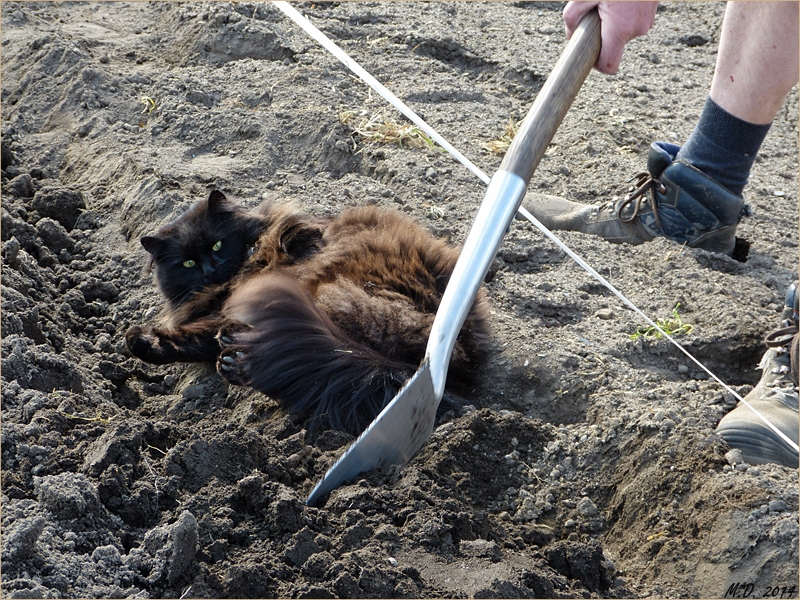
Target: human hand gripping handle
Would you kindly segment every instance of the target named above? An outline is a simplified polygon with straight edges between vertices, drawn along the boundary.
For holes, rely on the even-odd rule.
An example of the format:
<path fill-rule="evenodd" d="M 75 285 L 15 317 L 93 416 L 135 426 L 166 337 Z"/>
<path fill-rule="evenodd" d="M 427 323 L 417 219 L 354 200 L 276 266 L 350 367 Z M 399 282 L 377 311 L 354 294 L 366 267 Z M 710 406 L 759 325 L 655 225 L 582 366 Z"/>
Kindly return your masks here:
<path fill-rule="evenodd" d="M 625 46 L 630 40 L 647 33 L 654 23 L 658 2 L 638 2 L 618 1 L 614 2 L 570 1 L 565 8 L 563 14 L 567 38 L 571 38 L 583 16 L 596 7 L 601 21 L 601 50 L 595 68 L 602 73 L 613 74 L 617 72 Z"/>

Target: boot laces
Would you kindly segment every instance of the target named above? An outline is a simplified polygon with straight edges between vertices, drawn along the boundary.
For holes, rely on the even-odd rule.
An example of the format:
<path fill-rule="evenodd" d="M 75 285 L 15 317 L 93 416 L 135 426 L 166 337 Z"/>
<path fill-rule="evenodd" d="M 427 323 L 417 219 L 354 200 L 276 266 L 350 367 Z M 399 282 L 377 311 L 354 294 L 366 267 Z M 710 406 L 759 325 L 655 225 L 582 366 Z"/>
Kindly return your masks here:
<path fill-rule="evenodd" d="M 772 332 L 765 337 L 765 344 L 770 348 L 778 348 L 788 350 L 790 354 L 790 360 L 789 375 L 796 385 L 798 382 L 798 372 L 800 369 L 798 354 L 800 353 L 800 328 L 797 322 L 790 319 L 784 322 L 785 326 Z"/>
<path fill-rule="evenodd" d="M 658 212 L 658 204 L 655 193 L 666 193 L 666 188 L 661 181 L 656 178 L 652 177 L 650 173 L 646 171 L 642 171 L 634 176 L 629 181 L 635 179 L 634 190 L 618 207 L 618 218 L 623 222 L 627 223 L 633 221 L 637 216 L 641 206 L 649 196 L 656 224 L 660 228 L 662 228 Z M 624 209 L 633 203 L 633 209 L 632 214 L 628 217 L 623 216 Z"/>

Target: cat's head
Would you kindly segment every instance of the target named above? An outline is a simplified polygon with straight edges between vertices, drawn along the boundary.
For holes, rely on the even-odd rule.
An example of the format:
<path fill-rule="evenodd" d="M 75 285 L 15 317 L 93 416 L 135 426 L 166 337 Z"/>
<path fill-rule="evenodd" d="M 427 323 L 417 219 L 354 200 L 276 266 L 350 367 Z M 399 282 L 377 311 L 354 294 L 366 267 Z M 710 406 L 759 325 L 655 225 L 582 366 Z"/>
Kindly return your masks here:
<path fill-rule="evenodd" d="M 152 234 L 141 238 L 141 244 L 151 256 L 151 263 L 156 269 L 156 277 L 159 288 L 172 306 L 177 306 L 189 300 L 193 294 L 205 288 L 227 282 L 239 271 L 247 259 L 250 248 L 258 238 L 263 228 L 263 220 L 246 212 L 238 205 L 229 201 L 223 193 L 215 190 L 211 192 L 207 199 L 198 202 L 173 221 L 163 226 Z"/>

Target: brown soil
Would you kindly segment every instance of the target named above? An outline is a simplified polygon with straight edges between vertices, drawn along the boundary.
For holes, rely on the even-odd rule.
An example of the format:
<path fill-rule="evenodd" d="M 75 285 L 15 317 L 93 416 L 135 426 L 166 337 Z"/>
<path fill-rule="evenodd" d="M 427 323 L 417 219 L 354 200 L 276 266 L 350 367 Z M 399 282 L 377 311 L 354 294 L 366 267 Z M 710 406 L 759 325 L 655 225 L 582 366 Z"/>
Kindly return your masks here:
<path fill-rule="evenodd" d="M 444 417 L 429 442 L 406 468 L 373 472 L 336 491 L 318 509 L 304 506 L 307 493 L 352 438 L 330 431 L 313 440 L 270 399 L 245 388 L 227 388 L 217 373 L 194 365 L 150 366 L 130 357 L 123 339 L 127 327 L 152 321 L 162 305 L 137 240 L 217 186 L 253 207 L 267 194 L 287 198 L 320 215 L 367 203 L 407 212 L 436 233 L 463 242 L 485 186 L 443 151 L 367 143 L 340 120 L 345 111 L 397 114 L 271 5 L 247 3 L 2 3 L 2 12 L 2 495 L 2 596 L 7 597 L 723 597 L 735 584 L 752 585 L 754 596 L 797 597 L 798 500 L 796 471 L 774 465 L 730 465 L 714 427 L 735 402 L 668 341 L 630 340 L 639 320 L 530 225 L 515 221 L 497 257 L 495 277 L 485 286 L 493 314 L 493 353 L 465 410 Z M 302 5 L 309 18 L 489 174 L 500 164 L 484 146 L 525 113 L 565 45 L 559 3 L 344 3 Z M 757 382 L 762 336 L 776 326 L 786 288 L 797 276 L 797 95 L 793 90 L 771 129 L 745 192 L 754 212 L 738 229 L 751 246 L 744 263 L 658 240 L 640 247 L 616 246 L 571 232 L 559 236 L 653 318 L 668 317 L 676 304 L 694 330 L 680 339 L 692 353 L 741 394 Z M 532 189 L 592 203 L 623 194 L 653 140 L 684 141 L 695 123 L 710 83 L 724 4 L 666 3 L 651 34 L 630 44 L 618 76 L 591 74 L 533 179 Z"/>

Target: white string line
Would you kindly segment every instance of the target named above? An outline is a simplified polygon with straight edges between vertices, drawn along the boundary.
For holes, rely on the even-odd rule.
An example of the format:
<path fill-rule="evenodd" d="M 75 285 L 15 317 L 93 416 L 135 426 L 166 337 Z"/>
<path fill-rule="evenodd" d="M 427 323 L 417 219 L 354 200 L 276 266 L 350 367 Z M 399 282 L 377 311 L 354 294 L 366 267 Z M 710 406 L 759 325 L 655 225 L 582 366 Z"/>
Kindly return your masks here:
<path fill-rule="evenodd" d="M 307 19 L 285 1 L 274 1 L 273 4 L 282 11 L 360 78 L 377 92 L 433 139 L 437 143 L 488 185 L 490 178 L 456 149 L 444 138 L 382 84 L 363 68 Z"/>
<path fill-rule="evenodd" d="M 608 281 L 596 271 L 578 255 L 574 252 L 531 214 L 524 207 L 520 206 L 519 211 L 525 217 L 544 234 L 563 250 L 577 263 L 607 288 L 638 315 L 663 334 L 668 340 L 725 389 L 742 402 L 753 412 L 772 430 L 776 433 L 797 452 L 799 447 L 772 423 L 765 418 L 761 413 L 720 379 L 670 335 L 637 307 Z"/>
<path fill-rule="evenodd" d="M 283 0 L 271 2 L 360 78 L 458 160 L 486 184 L 491 180 L 485 173 L 457 150 L 394 94 L 370 74 L 300 13 Z M 659 331 L 675 346 L 713 379 L 760 418 L 764 423 L 796 452 L 800 453 L 800 447 L 781 431 L 748 402 L 712 372 L 663 329 L 636 306 L 623 294 L 541 223 L 528 211 L 520 205 L 519 213 L 527 219 L 585 270 L 608 289 L 639 316 Z"/>

